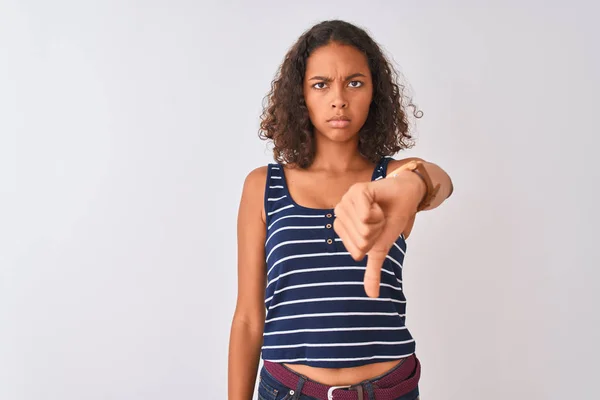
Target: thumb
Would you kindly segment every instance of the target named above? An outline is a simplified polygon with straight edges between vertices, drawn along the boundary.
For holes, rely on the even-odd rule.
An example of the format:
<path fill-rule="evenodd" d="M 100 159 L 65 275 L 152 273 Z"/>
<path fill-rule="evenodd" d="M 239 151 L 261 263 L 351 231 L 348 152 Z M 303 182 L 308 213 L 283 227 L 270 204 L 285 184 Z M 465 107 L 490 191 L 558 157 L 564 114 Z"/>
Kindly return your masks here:
<path fill-rule="evenodd" d="M 381 276 L 381 270 L 387 254 L 389 250 L 383 250 L 372 248 L 367 254 L 367 264 L 364 279 L 364 285 L 367 296 L 374 298 L 379 297 L 379 292 Z"/>
<path fill-rule="evenodd" d="M 367 254 L 368 257 L 364 280 L 365 291 L 369 297 L 378 297 L 381 278 L 381 269 L 391 248 L 404 228 L 402 221 L 392 221 L 388 220 L 385 225 L 380 235 L 376 240 L 374 244 Z"/>

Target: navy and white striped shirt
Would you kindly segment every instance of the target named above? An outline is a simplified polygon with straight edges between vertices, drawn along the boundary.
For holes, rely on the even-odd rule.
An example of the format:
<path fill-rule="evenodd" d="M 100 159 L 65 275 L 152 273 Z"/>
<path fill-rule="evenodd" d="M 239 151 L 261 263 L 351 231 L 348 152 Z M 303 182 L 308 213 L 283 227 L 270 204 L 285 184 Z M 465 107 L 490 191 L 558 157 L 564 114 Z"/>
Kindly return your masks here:
<path fill-rule="evenodd" d="M 297 204 L 290 196 L 282 165 L 269 163 L 266 186 L 265 207 L 267 218 L 267 236 L 265 245 L 267 272 L 267 283 L 265 303 L 267 310 L 262 351 L 263 360 L 284 363 L 299 363 L 317 367 L 340 368 L 364 365 L 370 363 L 403 358 L 415 353 L 415 342 L 405 325 L 406 300 L 402 286 L 402 266 L 406 249 L 405 237 L 401 235 L 390 251 L 383 265 L 379 298 L 370 298 L 366 295 L 363 281 L 367 258 L 358 262 L 353 259 L 333 229 L 334 210 L 308 208 Z M 384 156 L 373 171 L 372 180 L 384 179 L 390 158 Z"/>

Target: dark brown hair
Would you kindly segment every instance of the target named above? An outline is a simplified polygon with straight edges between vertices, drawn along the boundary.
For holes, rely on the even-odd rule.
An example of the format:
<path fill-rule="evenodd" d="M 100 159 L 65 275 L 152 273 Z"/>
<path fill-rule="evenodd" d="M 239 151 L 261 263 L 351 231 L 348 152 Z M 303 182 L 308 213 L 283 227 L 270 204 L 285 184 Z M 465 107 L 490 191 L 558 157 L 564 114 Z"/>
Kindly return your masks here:
<path fill-rule="evenodd" d="M 321 22 L 304 32 L 288 52 L 271 85 L 271 89 L 265 99 L 258 137 L 264 140 L 272 140 L 274 159 L 278 162 L 295 165 L 306 168 L 313 162 L 315 152 L 312 126 L 303 94 L 303 88 L 307 59 L 315 50 L 332 42 L 353 46 L 366 55 L 372 76 L 373 86 L 373 97 L 367 119 L 359 133 L 359 152 L 375 164 L 384 156 L 391 156 L 403 149 L 412 147 L 414 143 L 409 132 L 409 122 L 405 110 L 407 106 L 412 107 L 416 118 L 421 118 L 423 113 L 418 111 L 410 99 L 406 98 L 404 85 L 397 83 L 398 74 L 385 56 L 377 43 L 362 29 L 345 21 L 333 20 Z"/>

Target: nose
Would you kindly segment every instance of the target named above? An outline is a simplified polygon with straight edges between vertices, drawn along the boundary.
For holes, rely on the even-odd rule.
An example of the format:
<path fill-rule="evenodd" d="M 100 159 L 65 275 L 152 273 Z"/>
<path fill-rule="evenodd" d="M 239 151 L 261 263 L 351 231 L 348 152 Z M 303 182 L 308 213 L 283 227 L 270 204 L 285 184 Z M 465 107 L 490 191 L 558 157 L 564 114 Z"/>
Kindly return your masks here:
<path fill-rule="evenodd" d="M 331 104 L 332 108 L 336 109 L 337 108 L 341 109 L 346 108 L 348 107 L 348 103 L 346 99 L 345 98 L 343 90 L 337 89 L 339 90 L 334 91 L 333 98 Z"/>

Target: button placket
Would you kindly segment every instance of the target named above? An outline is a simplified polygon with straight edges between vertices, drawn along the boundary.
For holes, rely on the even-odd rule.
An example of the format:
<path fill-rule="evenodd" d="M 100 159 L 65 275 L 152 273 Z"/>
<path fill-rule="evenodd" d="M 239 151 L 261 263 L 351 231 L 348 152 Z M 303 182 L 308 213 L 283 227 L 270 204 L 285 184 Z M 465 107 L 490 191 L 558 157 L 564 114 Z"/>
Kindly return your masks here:
<path fill-rule="evenodd" d="M 332 213 L 328 213 L 324 216 L 326 217 L 328 221 L 325 226 L 326 230 L 327 230 L 326 235 L 326 242 L 330 248 L 334 248 L 335 246 L 335 240 L 333 226 L 333 215 Z"/>

